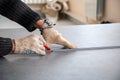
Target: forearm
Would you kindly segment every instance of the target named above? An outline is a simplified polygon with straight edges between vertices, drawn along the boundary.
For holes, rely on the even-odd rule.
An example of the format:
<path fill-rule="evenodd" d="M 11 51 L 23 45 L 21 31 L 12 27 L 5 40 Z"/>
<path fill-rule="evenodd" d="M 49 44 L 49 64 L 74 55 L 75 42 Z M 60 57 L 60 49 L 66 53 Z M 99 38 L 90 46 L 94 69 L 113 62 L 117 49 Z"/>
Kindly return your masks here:
<path fill-rule="evenodd" d="M 8 54 L 12 51 L 13 47 L 12 40 L 9 38 L 4 38 L 0 37 L 0 56 L 3 56 Z"/>
<path fill-rule="evenodd" d="M 39 22 L 42 18 L 42 17 L 33 11 L 25 4 L 20 0 L 1 0 L 0 3 L 0 14 L 1 14 L 6 17 L 16 22 L 25 27 L 28 31 L 32 31 L 36 29 L 36 27 L 39 27 L 35 25 L 39 23 L 36 22 Z M 42 25 L 41 23 L 39 26 Z"/>

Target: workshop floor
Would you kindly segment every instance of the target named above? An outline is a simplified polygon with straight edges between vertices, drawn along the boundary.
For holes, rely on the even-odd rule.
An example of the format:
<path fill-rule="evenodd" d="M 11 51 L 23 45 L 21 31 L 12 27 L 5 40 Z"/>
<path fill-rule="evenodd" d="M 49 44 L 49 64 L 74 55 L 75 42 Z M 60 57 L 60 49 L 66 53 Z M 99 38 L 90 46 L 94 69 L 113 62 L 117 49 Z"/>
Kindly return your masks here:
<path fill-rule="evenodd" d="M 3 28 L 16 28 L 23 27 L 14 22 L 0 15 L 0 29 Z M 57 26 L 70 25 L 75 25 L 77 24 L 69 20 L 60 20 L 57 22 Z"/>

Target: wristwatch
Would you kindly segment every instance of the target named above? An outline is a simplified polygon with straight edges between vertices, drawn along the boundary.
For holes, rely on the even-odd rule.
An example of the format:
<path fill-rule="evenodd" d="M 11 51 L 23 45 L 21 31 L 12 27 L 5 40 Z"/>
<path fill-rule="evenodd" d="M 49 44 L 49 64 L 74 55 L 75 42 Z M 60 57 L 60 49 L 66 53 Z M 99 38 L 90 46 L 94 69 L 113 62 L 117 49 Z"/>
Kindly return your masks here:
<path fill-rule="evenodd" d="M 42 35 L 44 29 L 51 28 L 56 25 L 57 24 L 55 24 L 49 20 L 47 18 L 46 20 L 45 18 L 44 23 L 40 29 L 39 29 L 41 32 Z"/>

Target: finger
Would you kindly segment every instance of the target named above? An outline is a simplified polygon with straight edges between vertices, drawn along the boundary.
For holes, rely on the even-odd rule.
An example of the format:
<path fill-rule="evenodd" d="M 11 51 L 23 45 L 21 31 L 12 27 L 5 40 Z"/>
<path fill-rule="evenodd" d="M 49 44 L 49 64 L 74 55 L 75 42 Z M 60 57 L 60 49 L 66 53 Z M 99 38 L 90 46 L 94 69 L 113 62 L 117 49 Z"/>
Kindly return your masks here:
<path fill-rule="evenodd" d="M 46 54 L 45 50 L 40 49 L 36 50 L 39 51 L 37 53 L 41 55 L 46 55 Z"/>
<path fill-rule="evenodd" d="M 45 51 L 45 49 L 44 45 L 38 45 L 38 47 L 37 48 L 41 50 Z"/>
<path fill-rule="evenodd" d="M 46 45 L 46 42 L 42 36 L 39 38 L 39 43 L 43 45 Z"/>
<path fill-rule="evenodd" d="M 23 50 L 23 54 L 28 54 L 26 55 L 33 54 L 38 54 L 45 55 L 45 53 L 43 53 L 43 50 L 39 51 L 38 49 L 29 49 L 24 51 Z"/>
<path fill-rule="evenodd" d="M 77 46 L 72 43 L 68 41 L 64 38 L 61 36 L 59 36 L 58 39 L 57 43 L 58 43 L 62 45 L 71 49 L 73 48 L 77 48 L 75 47 Z"/>
<path fill-rule="evenodd" d="M 46 54 L 45 49 L 44 47 L 39 47 L 35 49 L 32 50 L 35 50 L 36 54 L 45 55 Z"/>

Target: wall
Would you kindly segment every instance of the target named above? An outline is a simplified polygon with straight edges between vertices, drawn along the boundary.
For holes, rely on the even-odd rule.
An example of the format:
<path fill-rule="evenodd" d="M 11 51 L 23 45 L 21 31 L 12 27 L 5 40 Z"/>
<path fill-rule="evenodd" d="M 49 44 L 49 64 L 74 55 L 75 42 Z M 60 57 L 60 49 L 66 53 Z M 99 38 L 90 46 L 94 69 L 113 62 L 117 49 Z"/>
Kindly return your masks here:
<path fill-rule="evenodd" d="M 115 22 L 119 22 L 120 24 L 120 0 L 105 0 L 105 7 L 103 20 L 106 21 L 107 20 L 108 21 Z"/>
<path fill-rule="evenodd" d="M 70 13 L 75 17 L 83 22 L 86 22 L 85 9 L 85 1 L 83 0 L 69 0 L 70 9 Z"/>
<path fill-rule="evenodd" d="M 94 23 L 98 23 L 98 21 L 97 21 L 93 18 L 86 16 L 90 13 L 93 13 L 96 11 L 92 12 L 91 10 L 96 10 L 94 8 L 89 10 L 90 11 L 87 11 L 88 12 L 90 12 L 86 14 L 86 10 L 88 10 L 86 9 L 90 7 L 86 5 L 86 0 L 69 0 L 70 9 L 70 13 L 75 17 L 82 22 L 86 24 L 91 23 L 89 24 Z M 91 2 L 93 2 L 92 5 L 94 5 L 94 1 L 97 1 L 95 0 L 93 1 Z M 93 14 L 93 15 L 94 15 L 95 14 Z"/>
<path fill-rule="evenodd" d="M 85 0 L 69 0 L 70 10 L 70 12 L 73 16 L 77 18 L 84 23 L 100 23 L 100 21 L 97 21 L 87 16 L 86 16 L 85 12 L 85 8 L 90 6 L 85 6 Z M 105 7 L 104 11 L 102 21 L 107 21 L 105 20 L 112 22 L 120 22 L 120 8 L 119 10 L 120 6 L 120 0 L 105 0 L 104 9 Z"/>

